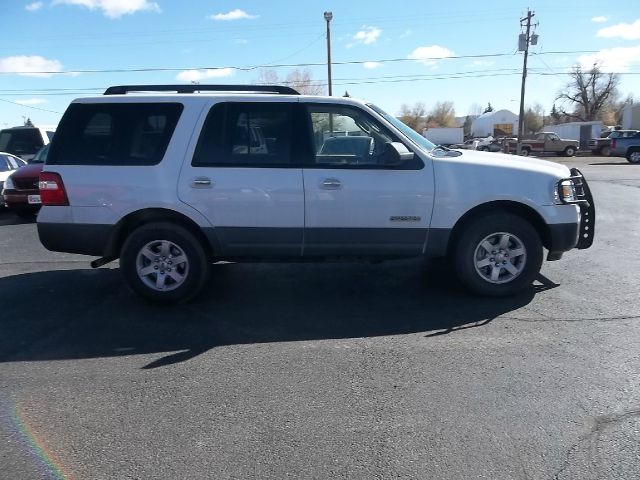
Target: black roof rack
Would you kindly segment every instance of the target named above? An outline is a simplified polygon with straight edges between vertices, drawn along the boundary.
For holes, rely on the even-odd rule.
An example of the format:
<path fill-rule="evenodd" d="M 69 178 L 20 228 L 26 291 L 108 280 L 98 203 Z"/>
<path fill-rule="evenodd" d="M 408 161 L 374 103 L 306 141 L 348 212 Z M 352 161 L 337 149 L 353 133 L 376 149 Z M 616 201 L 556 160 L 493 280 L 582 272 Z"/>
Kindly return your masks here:
<path fill-rule="evenodd" d="M 109 95 L 126 94 L 130 92 L 165 92 L 188 93 L 193 93 L 201 91 L 236 92 L 266 93 L 288 95 L 299 95 L 299 92 L 290 87 L 275 85 L 211 85 L 189 84 L 181 84 L 179 85 L 122 85 L 109 87 L 104 93 L 104 95 Z"/>

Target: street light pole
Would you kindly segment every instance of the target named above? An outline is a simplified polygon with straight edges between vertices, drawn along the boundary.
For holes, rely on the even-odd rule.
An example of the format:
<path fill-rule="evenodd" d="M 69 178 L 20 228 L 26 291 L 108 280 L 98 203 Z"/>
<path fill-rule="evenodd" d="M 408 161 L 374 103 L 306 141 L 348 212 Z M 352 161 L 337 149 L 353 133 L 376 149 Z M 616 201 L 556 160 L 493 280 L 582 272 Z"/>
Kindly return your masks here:
<path fill-rule="evenodd" d="M 332 97 L 332 83 L 331 60 L 331 56 L 330 23 L 331 19 L 332 21 L 333 16 L 331 11 L 324 11 L 324 19 L 326 20 L 327 38 L 327 56 L 328 78 L 328 95 Z"/>

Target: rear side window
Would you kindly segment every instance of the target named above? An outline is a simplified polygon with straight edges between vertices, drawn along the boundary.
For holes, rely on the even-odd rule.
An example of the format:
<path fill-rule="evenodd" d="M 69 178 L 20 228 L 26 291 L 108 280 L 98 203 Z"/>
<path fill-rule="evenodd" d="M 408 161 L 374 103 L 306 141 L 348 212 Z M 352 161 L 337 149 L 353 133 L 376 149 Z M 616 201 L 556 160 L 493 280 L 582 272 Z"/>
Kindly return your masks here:
<path fill-rule="evenodd" d="M 283 103 L 218 103 L 210 110 L 201 133 L 192 162 L 193 166 L 268 167 L 282 167 L 291 166 L 292 126 L 291 115 L 291 104 Z"/>
<path fill-rule="evenodd" d="M 36 153 L 44 144 L 40 133 L 36 128 L 18 128 L 14 129 L 8 129 L 0 132 L 0 150 L 17 156 L 32 155 Z"/>
<path fill-rule="evenodd" d="M 96 165 L 141 166 L 158 164 L 163 158 L 183 108 L 181 103 L 127 103 L 125 104 L 72 104 L 67 110 L 57 130 L 47 157 L 47 164 L 68 165 Z"/>

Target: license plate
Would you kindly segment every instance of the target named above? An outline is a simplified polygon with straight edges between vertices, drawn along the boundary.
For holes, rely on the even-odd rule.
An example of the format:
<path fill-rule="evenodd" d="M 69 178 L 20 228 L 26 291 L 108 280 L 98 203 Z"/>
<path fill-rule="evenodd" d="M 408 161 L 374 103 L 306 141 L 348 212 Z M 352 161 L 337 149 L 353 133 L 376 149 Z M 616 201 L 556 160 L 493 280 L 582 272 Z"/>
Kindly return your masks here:
<path fill-rule="evenodd" d="M 39 195 L 28 195 L 28 199 L 27 199 L 29 204 L 41 204 L 41 196 Z"/>

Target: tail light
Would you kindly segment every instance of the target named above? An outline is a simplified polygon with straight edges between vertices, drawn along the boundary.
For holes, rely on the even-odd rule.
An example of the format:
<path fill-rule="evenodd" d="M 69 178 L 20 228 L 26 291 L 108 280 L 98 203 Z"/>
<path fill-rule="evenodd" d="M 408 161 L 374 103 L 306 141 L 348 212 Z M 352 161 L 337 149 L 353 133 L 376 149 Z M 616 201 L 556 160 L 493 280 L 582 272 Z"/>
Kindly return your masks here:
<path fill-rule="evenodd" d="M 613 139 L 611 141 L 611 148 L 615 149 L 616 147 L 616 141 L 617 140 Z"/>
<path fill-rule="evenodd" d="M 39 176 L 39 187 L 42 204 L 48 206 L 65 206 L 69 205 L 68 199 L 64 185 L 61 177 L 58 173 L 42 172 Z"/>

